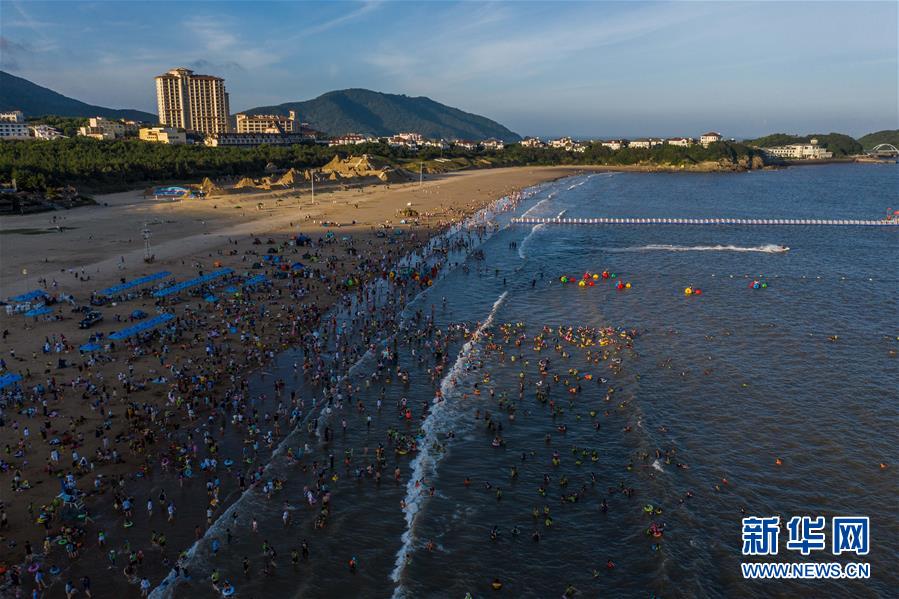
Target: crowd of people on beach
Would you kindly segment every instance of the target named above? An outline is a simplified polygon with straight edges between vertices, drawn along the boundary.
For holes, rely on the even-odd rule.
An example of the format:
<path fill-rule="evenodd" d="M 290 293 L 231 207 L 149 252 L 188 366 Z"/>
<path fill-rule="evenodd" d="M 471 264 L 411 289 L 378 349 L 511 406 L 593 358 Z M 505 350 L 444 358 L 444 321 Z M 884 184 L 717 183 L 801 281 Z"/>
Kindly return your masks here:
<path fill-rule="evenodd" d="M 376 363 L 368 385 L 410 376 L 408 372 L 390 372 L 399 350 L 411 337 L 397 338 L 397 332 L 416 324 L 425 328 L 411 336 L 427 342 L 442 363 L 451 341 L 465 334 L 462 324 L 435 340 L 425 314 L 404 315 L 407 304 L 495 229 L 483 216 L 428 239 L 409 234 L 402 245 L 377 237 L 359 241 L 325 234 L 308 246 L 298 246 L 293 239 L 267 243 L 275 255 L 295 255 L 307 265 L 281 279 L 277 266 L 263 262 L 255 249 L 239 255 L 242 264 L 262 265 L 267 282 L 246 288 L 237 274 L 190 293 L 159 299 L 151 297 L 155 287 L 113 298 L 112 302 L 153 304 L 152 310 L 176 314 L 165 326 L 117 342 L 97 333 L 90 338 L 100 349 L 79 352 L 64 326 L 33 342 L 31 365 L 47 361 L 43 373 L 24 368 L 22 383 L 1 392 L 0 428 L 7 435 L 0 467 L 18 502 L 26 503 L 29 522 L 16 522 L 17 534 L 4 537 L 4 553 L 21 559 L 3 559 L 2 573 L 11 596 L 21 596 L 28 588 L 36 598 L 56 583 L 64 584 L 66 597 L 91 596 L 91 576 L 74 574 L 86 555 L 101 549 L 108 567 L 114 567 L 146 597 L 160 581 L 150 579 L 170 569 L 175 578 L 190 578 L 189 550 L 193 543 L 209 542 L 217 553 L 223 541 L 206 533 L 241 493 L 250 490 L 272 500 L 285 482 L 268 476 L 266 465 L 292 430 L 306 431 L 303 445 L 286 448 L 285 457 L 310 478 L 302 500 L 317 510 L 314 529 L 326 528 L 332 499 L 328 484 L 334 475 L 336 457 L 325 449 L 333 439 L 336 415 L 346 430 L 349 406 L 371 426 L 371 413 L 383 409 L 381 398 L 371 407 L 357 400 L 352 367 L 368 354 Z M 363 464 L 350 451 L 343 456 L 357 478 L 380 483 L 382 475 L 398 482 L 404 477 L 398 457 L 417 450 L 415 435 L 395 427 Z M 205 524 L 180 525 L 181 506 L 165 492 L 173 486 L 204 489 Z M 275 377 L 268 393 L 251 393 L 247 372 L 257 372 L 262 382 L 273 377 L 267 371 L 283 351 L 293 356 L 293 381 Z M 256 528 L 256 520 L 235 510 L 228 513 L 227 540 L 241 527 Z M 420 419 L 428 408 L 404 401 L 400 407 L 401 423 Z M 234 586 L 218 572 L 204 573 L 225 596 L 234 593 Z M 34 501 L 36 482 L 56 485 L 61 491 Z M 10 348 L 2 367 L 7 372 L 17 367 L 16 349 Z M 266 542 L 264 574 L 278 555 L 274 547 Z M 304 540 L 290 555 L 309 558 L 309 543 Z M 0 534 L 9 533 L 8 506 L 3 506 Z M 296 376 L 320 394 L 298 393 Z M 27 478 L 41 463 L 42 482 Z M 210 261 L 196 261 L 195 270 L 202 276 Z M 147 497 L 146 480 L 162 490 Z M 285 500 L 284 525 L 290 525 L 290 511 Z M 321 298 L 337 299 L 330 312 Z M 135 530 L 149 531 L 144 540 L 134 537 Z M 514 198 L 500 209 L 511 209 L 518 201 Z M 215 293 L 216 301 L 204 301 L 204 296 Z M 160 557 L 145 561 L 148 551 Z M 229 284 L 239 291 L 223 293 Z"/>

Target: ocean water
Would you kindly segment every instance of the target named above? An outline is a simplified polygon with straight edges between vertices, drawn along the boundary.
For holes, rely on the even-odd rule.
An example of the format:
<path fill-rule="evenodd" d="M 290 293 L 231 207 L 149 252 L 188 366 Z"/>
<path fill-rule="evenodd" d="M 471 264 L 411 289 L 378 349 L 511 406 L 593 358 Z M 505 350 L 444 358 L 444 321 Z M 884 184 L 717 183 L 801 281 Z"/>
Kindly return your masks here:
<path fill-rule="evenodd" d="M 342 410 L 312 416 L 335 432 L 330 444 L 301 426 L 285 440 L 265 472 L 286 481 L 270 501 L 254 490 L 242 497 L 195 547 L 188 562 L 193 579 L 159 588 L 158 596 L 215 596 L 207 577 L 214 567 L 235 585 L 237 597 L 455 597 L 492 595 L 491 580 L 500 579 L 505 596 L 558 597 L 571 584 L 587 597 L 888 596 L 898 588 L 899 528 L 896 517 L 899 428 L 899 305 L 899 230 L 893 228 L 509 225 L 511 216 L 624 217 L 877 218 L 895 201 L 899 168 L 879 165 L 829 165 L 739 174 L 598 173 L 573 177 L 535 187 L 514 211 L 493 216 L 497 229 L 480 247 L 484 258 L 455 253 L 449 259 L 460 263 L 405 309 L 406 331 L 390 337 L 350 371 L 357 390 Z M 747 582 L 740 577 L 741 519 L 745 514 L 763 516 L 870 515 L 871 526 L 870 581 Z M 632 342 L 593 364 L 577 346 L 536 351 L 533 338 L 546 326 L 551 341 L 560 327 L 620 328 L 637 331 Z M 330 518 L 321 531 L 312 526 L 320 506 L 308 506 L 302 493 L 313 477 L 283 458 L 287 446 L 299 451 L 307 442 L 312 451 L 300 461 L 335 459 Z M 276 375 L 308 397 L 316 394 L 290 371 L 296 356 L 288 352 L 252 390 L 269 394 Z M 408 344 L 404 339 L 430 316 L 443 334 L 444 370 L 434 373 L 433 335 Z M 379 351 L 397 340 L 397 358 L 385 371 L 406 370 L 410 380 L 372 378 Z M 560 379 L 550 394 L 559 414 L 535 398 L 541 358 Z M 353 470 L 372 461 L 379 442 L 387 448 L 387 467 L 380 485 Z M 419 451 L 397 456 L 385 436 L 389 428 L 418 437 Z M 786 550 L 783 531 L 777 561 L 853 561 L 825 550 L 808 557 Z M 585 289 L 558 279 L 605 271 L 616 275 Z M 263 540 L 278 550 L 277 567 L 267 577 L 261 573 Z M 311 559 L 293 567 L 288 554 L 307 540 Z M 203 490 L 165 487 L 177 502 Z M 405 397 L 415 416 L 407 422 L 397 404 Z M 486 428 L 485 412 L 503 426 L 500 434 Z M 651 522 L 665 526 L 661 539 L 646 534 Z M 216 556 L 209 550 L 212 536 L 224 545 Z M 345 450 L 352 450 L 352 468 L 342 467 Z M 253 567 L 249 578 L 240 567 L 245 555 Z M 281 524 L 283 509 L 291 511 L 292 526 Z M 250 515 L 259 521 L 257 534 L 247 528 Z M 686 286 L 702 289 L 702 295 L 684 296 Z M 402 481 L 393 482 L 393 465 L 401 466 Z M 551 510 L 552 527 L 544 523 L 543 508 Z M 751 289 L 752 280 L 767 282 L 767 289 Z M 224 543 L 225 527 L 232 528 L 232 543 Z M 580 491 L 577 502 L 559 498 Z M 632 288 L 614 289 L 620 279 Z M 454 330 L 464 324 L 468 338 Z"/>

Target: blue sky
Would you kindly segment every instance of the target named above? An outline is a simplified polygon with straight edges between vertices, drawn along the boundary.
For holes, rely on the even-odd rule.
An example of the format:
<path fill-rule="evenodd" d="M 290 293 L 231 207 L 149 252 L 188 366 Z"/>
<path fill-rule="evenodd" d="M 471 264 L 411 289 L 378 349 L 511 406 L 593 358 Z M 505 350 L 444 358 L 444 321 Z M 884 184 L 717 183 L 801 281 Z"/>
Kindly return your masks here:
<path fill-rule="evenodd" d="M 520 134 L 592 136 L 697 135 L 711 128 L 736 138 L 778 131 L 801 133 L 839 131 L 855 135 L 899 126 L 898 2 L 509 2 L 253 2 L 24 2 L 1 0 L 0 5 L 0 63 L 3 69 L 88 103 L 155 111 L 153 76 L 179 65 L 225 77 L 233 112 L 256 106 L 308 99 L 334 89 L 357 87 L 430 98 L 498 120 Z"/>

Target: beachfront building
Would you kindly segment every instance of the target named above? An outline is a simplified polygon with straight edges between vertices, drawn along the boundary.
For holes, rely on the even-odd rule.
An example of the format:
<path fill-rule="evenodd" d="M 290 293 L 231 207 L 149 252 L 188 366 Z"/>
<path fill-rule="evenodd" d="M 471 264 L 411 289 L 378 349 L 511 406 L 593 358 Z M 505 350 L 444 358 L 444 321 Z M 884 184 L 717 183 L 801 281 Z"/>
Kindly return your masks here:
<path fill-rule="evenodd" d="M 401 133 L 388 137 L 387 140 L 388 145 L 392 147 L 404 147 L 410 149 L 418 149 L 419 146 L 426 141 L 422 135 L 417 133 L 407 132 L 405 133 Z"/>
<path fill-rule="evenodd" d="M 25 121 L 24 114 L 20 111 L 9 111 L 0 113 L 0 139 L 8 140 L 21 139 L 31 139 L 31 133 Z"/>
<path fill-rule="evenodd" d="M 155 78 L 159 120 L 160 124 L 172 128 L 196 131 L 209 135 L 230 132 L 229 97 L 225 89 L 224 78 L 207 75 L 199 75 L 186 68 L 177 68 Z"/>
<path fill-rule="evenodd" d="M 493 150 L 498 151 L 504 149 L 504 141 L 493 138 L 488 139 L 484 140 L 479 144 L 486 150 Z"/>
<path fill-rule="evenodd" d="M 287 116 L 279 115 L 249 115 L 241 113 L 236 115 L 236 129 L 237 133 L 266 133 L 283 134 L 298 133 L 300 129 L 300 125 L 295 111 L 291 110 Z"/>
<path fill-rule="evenodd" d="M 109 140 L 121 138 L 130 135 L 136 135 L 140 127 L 138 122 L 134 121 L 107 119 L 103 117 L 90 117 L 86 126 L 79 127 L 78 135 L 92 138 L 100 140 Z"/>
<path fill-rule="evenodd" d="M 397 133 L 394 137 L 419 145 L 423 143 L 425 140 L 424 136 L 418 133 L 412 132 L 403 132 L 401 133 Z"/>
<path fill-rule="evenodd" d="M 32 137 L 38 140 L 52 140 L 66 137 L 59 130 L 47 125 L 41 124 L 29 126 Z"/>
<path fill-rule="evenodd" d="M 693 145 L 694 141 L 692 138 L 686 138 L 680 137 L 682 138 L 670 138 L 667 140 L 667 144 L 675 146 L 685 147 L 689 147 Z"/>
<path fill-rule="evenodd" d="M 562 137 L 548 142 L 548 145 L 553 148 L 580 153 L 586 151 L 586 145 L 574 140 L 570 137 Z"/>
<path fill-rule="evenodd" d="M 450 144 L 443 140 L 432 140 L 428 139 L 422 142 L 422 147 L 430 147 L 437 148 L 441 150 L 446 150 L 450 149 Z"/>
<path fill-rule="evenodd" d="M 640 138 L 642 139 L 631 140 L 627 142 L 628 147 L 632 148 L 649 149 L 664 143 L 663 139 L 645 138 Z"/>
<path fill-rule="evenodd" d="M 470 151 L 474 151 L 478 150 L 478 143 L 473 141 L 467 140 L 454 140 L 453 145 L 455 148 Z"/>
<path fill-rule="evenodd" d="M 767 148 L 762 149 L 768 155 L 786 159 L 805 160 L 816 160 L 832 158 L 833 154 L 820 146 L 817 139 L 812 139 L 807 143 L 791 144 L 783 146 Z"/>
<path fill-rule="evenodd" d="M 344 135 L 330 139 L 328 142 L 328 146 L 352 145 L 356 145 L 368 143 L 379 143 L 377 138 L 356 133 L 349 133 Z"/>
<path fill-rule="evenodd" d="M 546 145 L 537 137 L 525 137 L 520 143 L 521 147 L 534 148 L 542 148 Z"/>
<path fill-rule="evenodd" d="M 602 146 L 614 151 L 620 150 L 622 148 L 627 146 L 628 141 L 619 139 L 617 140 L 609 140 L 600 142 Z"/>
<path fill-rule="evenodd" d="M 143 141 L 158 143 L 163 143 L 173 145 L 179 145 L 187 143 L 186 133 L 172 127 L 147 127 L 139 129 L 139 139 Z"/>
<path fill-rule="evenodd" d="M 204 142 L 206 146 L 213 147 L 254 147 L 262 145 L 274 145 L 281 146 L 297 144 L 304 142 L 307 138 L 299 133 L 294 133 L 286 134 L 265 132 L 253 133 L 232 133 L 221 133 L 206 137 Z"/>
<path fill-rule="evenodd" d="M 573 145 L 574 142 L 572 138 L 568 137 L 562 137 L 562 138 L 551 140 L 548 143 L 549 146 L 553 148 L 563 149 Z"/>
<path fill-rule="evenodd" d="M 700 136 L 700 143 L 703 147 L 707 147 L 711 144 L 721 141 L 722 137 L 720 133 L 714 132 L 708 132 Z"/>

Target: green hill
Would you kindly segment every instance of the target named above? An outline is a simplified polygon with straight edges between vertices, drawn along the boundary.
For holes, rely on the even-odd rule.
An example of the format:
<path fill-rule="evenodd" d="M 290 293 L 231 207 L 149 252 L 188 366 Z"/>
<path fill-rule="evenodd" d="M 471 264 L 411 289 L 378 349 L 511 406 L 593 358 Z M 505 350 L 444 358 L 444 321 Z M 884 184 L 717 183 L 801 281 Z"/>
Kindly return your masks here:
<path fill-rule="evenodd" d="M 493 137 L 509 142 L 521 140 L 520 136 L 498 123 L 487 118 L 444 105 L 428 98 L 383 93 L 362 89 L 347 89 L 326 93 L 312 100 L 253 108 L 243 112 L 251 114 L 286 114 L 290 110 L 295 110 L 301 119 L 317 129 L 332 135 L 358 133 L 385 136 L 401 132 L 416 132 L 431 138 L 480 140 Z"/>
<path fill-rule="evenodd" d="M 799 136 L 781 133 L 774 133 L 757 139 L 745 140 L 745 144 L 758 147 L 773 147 L 799 143 L 807 143 L 813 138 L 818 140 L 819 145 L 832 152 L 835 157 L 857 154 L 862 153 L 862 145 L 853 138 L 847 135 L 838 133 L 820 134 L 811 134 Z"/>
<path fill-rule="evenodd" d="M 0 111 L 21 110 L 28 118 L 46 115 L 55 115 L 67 117 L 87 117 L 98 116 L 117 119 L 122 118 L 141 121 L 157 122 L 156 115 L 138 110 L 124 109 L 113 109 L 87 104 L 3 71 L 0 71 Z"/>
<path fill-rule="evenodd" d="M 863 147 L 867 151 L 880 144 L 887 143 L 899 148 L 899 130 L 884 130 L 867 134 L 858 139 L 858 141 Z"/>

